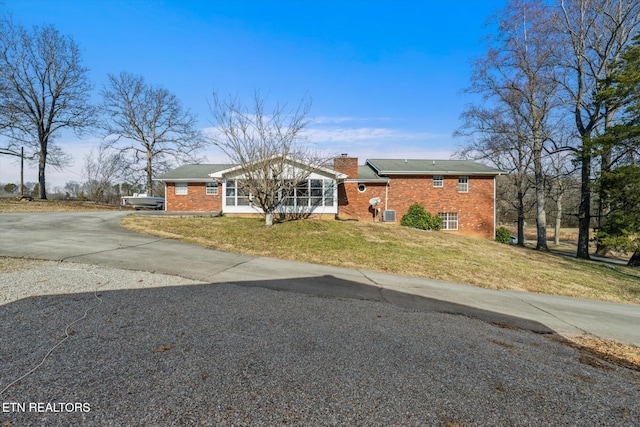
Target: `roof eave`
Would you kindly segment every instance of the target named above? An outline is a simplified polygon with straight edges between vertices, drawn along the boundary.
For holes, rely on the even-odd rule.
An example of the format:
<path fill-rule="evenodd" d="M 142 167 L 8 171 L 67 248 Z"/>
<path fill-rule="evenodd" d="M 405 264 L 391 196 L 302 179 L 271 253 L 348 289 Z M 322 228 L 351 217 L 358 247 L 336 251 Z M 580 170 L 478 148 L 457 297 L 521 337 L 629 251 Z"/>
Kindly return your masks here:
<path fill-rule="evenodd" d="M 155 181 L 162 182 L 218 182 L 219 180 L 212 178 L 154 178 L 151 180 Z"/>
<path fill-rule="evenodd" d="M 491 176 L 500 175 L 504 172 L 500 171 L 474 172 L 470 171 L 380 171 L 378 175 L 444 175 L 466 175 L 471 176 L 484 175 Z"/>
<path fill-rule="evenodd" d="M 369 183 L 386 183 L 390 182 L 391 179 L 387 177 L 382 177 L 380 178 L 364 178 L 366 179 L 358 178 L 350 178 L 344 179 L 344 182 L 348 182 Z"/>

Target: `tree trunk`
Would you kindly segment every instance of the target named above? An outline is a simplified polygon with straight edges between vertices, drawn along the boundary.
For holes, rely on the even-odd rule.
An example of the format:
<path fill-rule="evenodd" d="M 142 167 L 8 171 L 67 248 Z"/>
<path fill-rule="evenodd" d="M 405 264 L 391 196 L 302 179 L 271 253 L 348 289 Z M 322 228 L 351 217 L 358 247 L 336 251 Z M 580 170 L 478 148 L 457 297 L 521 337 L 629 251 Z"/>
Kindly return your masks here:
<path fill-rule="evenodd" d="M 581 158 L 581 197 L 578 214 L 579 230 L 576 258 L 590 260 L 589 249 L 589 242 L 590 222 L 591 216 L 590 212 L 591 206 L 591 199 L 590 195 L 591 187 L 590 183 L 591 175 L 591 156 L 589 143 L 583 143 Z"/>
<path fill-rule="evenodd" d="M 518 246 L 524 246 L 524 194 L 522 191 L 518 191 Z"/>
<path fill-rule="evenodd" d="M 524 196 L 523 192 L 519 191 L 518 194 L 518 213 L 517 228 L 518 226 L 517 245 L 520 246 L 524 246 L 524 225 L 525 221 L 524 202 Z"/>
<path fill-rule="evenodd" d="M 145 171 L 147 176 L 146 177 L 146 192 L 148 196 L 153 196 L 153 192 L 152 169 L 152 154 L 148 150 L 147 155 L 146 166 Z"/>
<path fill-rule="evenodd" d="M 605 192 L 601 191 L 599 195 L 598 204 L 598 228 L 602 227 L 607 220 L 610 210 L 608 197 Z M 601 174 L 611 171 L 612 159 L 612 148 L 607 142 L 602 149 L 601 158 Z M 605 114 L 605 132 L 613 126 L 614 112 L 608 107 Z M 606 256 L 609 250 L 606 246 L 602 245 L 598 242 L 596 248 L 596 255 L 602 256 Z"/>
<path fill-rule="evenodd" d="M 273 212 L 269 210 L 268 209 L 265 215 L 265 222 L 266 226 L 272 226 L 273 224 Z"/>
<path fill-rule="evenodd" d="M 536 250 L 548 250 L 546 231 L 546 221 L 545 198 L 544 178 L 542 162 L 542 144 L 540 136 L 538 136 L 536 131 L 534 135 L 534 162 L 535 184 L 536 202 L 537 212 L 536 219 L 537 239 Z"/>
<path fill-rule="evenodd" d="M 557 196 L 556 203 L 556 209 L 557 211 L 555 223 L 554 238 L 554 244 L 559 246 L 560 242 L 560 236 L 562 216 L 562 194 L 559 192 Z"/>
<path fill-rule="evenodd" d="M 38 172 L 39 192 L 39 198 L 43 200 L 47 200 L 46 187 L 45 171 L 46 163 L 46 150 L 41 150 L 39 158 Z"/>

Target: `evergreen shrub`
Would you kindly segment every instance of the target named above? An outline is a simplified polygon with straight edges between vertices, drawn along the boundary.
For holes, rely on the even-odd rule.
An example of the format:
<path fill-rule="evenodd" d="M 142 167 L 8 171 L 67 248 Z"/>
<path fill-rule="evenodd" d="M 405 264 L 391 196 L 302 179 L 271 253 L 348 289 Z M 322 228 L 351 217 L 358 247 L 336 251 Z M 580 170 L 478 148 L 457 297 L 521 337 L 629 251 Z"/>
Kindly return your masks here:
<path fill-rule="evenodd" d="M 406 214 L 402 218 L 400 222 L 401 225 L 422 230 L 440 230 L 442 227 L 442 220 L 441 218 L 426 211 L 423 205 L 416 202 L 410 206 Z"/>
<path fill-rule="evenodd" d="M 500 228 L 496 229 L 496 234 L 495 238 L 496 242 L 507 244 L 509 244 L 511 240 L 511 234 L 509 230 L 504 227 L 498 227 Z"/>

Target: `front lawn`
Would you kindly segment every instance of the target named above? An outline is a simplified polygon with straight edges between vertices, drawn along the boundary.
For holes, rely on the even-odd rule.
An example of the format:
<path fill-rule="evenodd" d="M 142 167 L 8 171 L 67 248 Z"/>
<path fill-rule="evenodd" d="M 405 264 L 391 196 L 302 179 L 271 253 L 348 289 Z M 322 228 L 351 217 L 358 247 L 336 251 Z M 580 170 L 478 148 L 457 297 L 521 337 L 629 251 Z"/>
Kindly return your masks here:
<path fill-rule="evenodd" d="M 462 237 L 445 232 L 425 232 L 386 223 L 370 223 L 350 221 L 310 220 L 284 222 L 267 228 L 263 220 L 224 217 L 210 218 L 155 217 L 130 215 L 123 219 L 122 225 L 132 230 L 194 243 L 212 248 L 260 256 L 422 277 L 469 284 L 483 288 L 509 289 L 627 303 L 640 303 L 640 272 L 629 267 L 617 266 L 613 269 L 597 262 L 589 262 L 502 244 L 486 240 Z"/>

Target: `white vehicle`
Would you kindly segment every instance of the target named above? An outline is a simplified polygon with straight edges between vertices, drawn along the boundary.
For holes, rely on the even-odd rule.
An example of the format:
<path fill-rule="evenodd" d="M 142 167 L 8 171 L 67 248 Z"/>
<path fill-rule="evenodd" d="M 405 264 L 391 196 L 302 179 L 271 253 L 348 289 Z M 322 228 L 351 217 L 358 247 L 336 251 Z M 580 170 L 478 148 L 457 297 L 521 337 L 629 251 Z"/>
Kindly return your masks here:
<path fill-rule="evenodd" d="M 165 200 L 163 197 L 149 196 L 145 193 L 135 193 L 131 196 L 126 196 L 122 197 L 122 206 L 127 207 L 132 207 L 136 210 L 143 209 L 154 209 L 159 210 L 163 209 Z"/>

